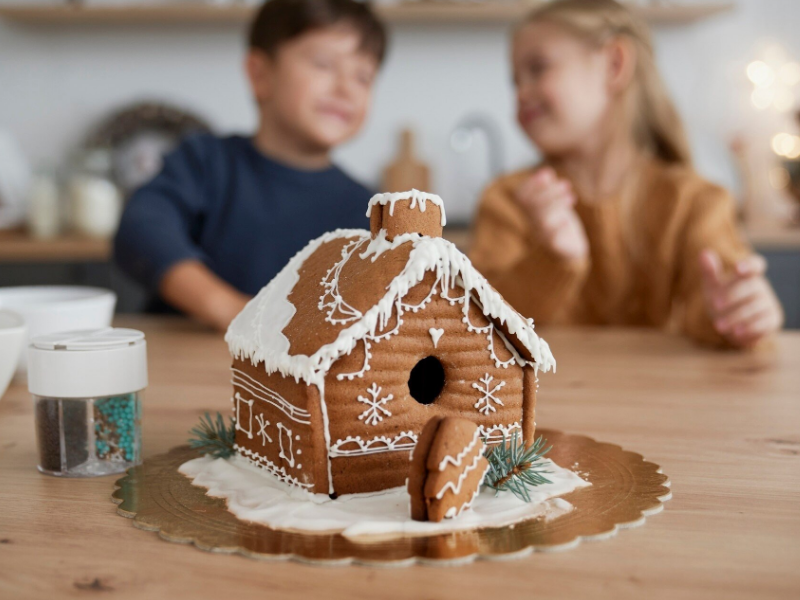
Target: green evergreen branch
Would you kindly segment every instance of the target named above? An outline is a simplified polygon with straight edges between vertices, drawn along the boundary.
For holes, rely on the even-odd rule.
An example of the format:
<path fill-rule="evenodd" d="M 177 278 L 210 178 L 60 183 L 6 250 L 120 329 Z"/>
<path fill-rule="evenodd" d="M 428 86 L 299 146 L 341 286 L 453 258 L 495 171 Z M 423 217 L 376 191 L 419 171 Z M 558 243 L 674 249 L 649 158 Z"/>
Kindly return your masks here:
<path fill-rule="evenodd" d="M 547 465 L 539 464 L 553 446 L 544 447 L 547 442 L 540 436 L 530 447 L 526 448 L 519 435 L 513 435 L 508 443 L 504 432 L 502 442 L 488 450 L 485 455 L 490 465 L 490 467 L 483 484 L 495 490 L 497 496 L 502 491 L 509 491 L 526 502 L 532 501 L 527 488 L 552 483 L 544 475 L 551 472 L 546 470 Z"/>
<path fill-rule="evenodd" d="M 235 421 L 231 418 L 229 424 L 225 423 L 224 417 L 217 411 L 215 420 L 210 415 L 208 411 L 200 419 L 200 423 L 189 431 L 192 436 L 188 441 L 191 448 L 199 450 L 203 454 L 209 455 L 215 458 L 228 458 L 234 454 L 235 432 Z"/>

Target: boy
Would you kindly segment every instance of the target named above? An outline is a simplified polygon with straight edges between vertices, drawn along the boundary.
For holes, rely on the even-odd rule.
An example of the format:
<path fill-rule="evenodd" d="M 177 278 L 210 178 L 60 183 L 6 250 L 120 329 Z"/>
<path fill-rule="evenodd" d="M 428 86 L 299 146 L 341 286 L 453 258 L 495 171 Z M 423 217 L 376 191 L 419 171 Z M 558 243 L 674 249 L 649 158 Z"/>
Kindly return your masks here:
<path fill-rule="evenodd" d="M 331 229 L 366 227 L 365 207 L 371 193 L 331 163 L 330 151 L 359 132 L 370 106 L 372 85 L 385 53 L 386 35 L 384 28 L 367 6 L 353 0 L 272 0 L 263 5 L 251 27 L 246 69 L 259 114 L 259 127 L 253 138 L 237 136 L 218 138 L 207 135 L 189 137 L 166 160 L 161 173 L 131 196 L 115 240 L 115 258 L 122 269 L 156 293 L 162 301 L 221 331 L 261 287 L 270 281 L 295 253 L 310 240 Z"/>

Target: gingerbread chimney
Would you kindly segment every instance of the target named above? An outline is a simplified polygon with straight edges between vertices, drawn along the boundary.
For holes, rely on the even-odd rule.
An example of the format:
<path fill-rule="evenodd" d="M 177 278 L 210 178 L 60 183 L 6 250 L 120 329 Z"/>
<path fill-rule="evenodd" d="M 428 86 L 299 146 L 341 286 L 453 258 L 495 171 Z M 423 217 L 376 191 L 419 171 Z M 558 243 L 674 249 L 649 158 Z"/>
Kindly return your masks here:
<path fill-rule="evenodd" d="M 370 219 L 370 229 L 373 237 L 377 236 L 381 229 L 386 230 L 386 238 L 390 241 L 401 234 L 415 233 L 432 237 L 441 237 L 446 220 L 444 209 L 441 198 L 433 194 L 424 193 L 415 189 L 410 191 L 397 193 L 378 194 L 370 200 L 367 215 Z"/>

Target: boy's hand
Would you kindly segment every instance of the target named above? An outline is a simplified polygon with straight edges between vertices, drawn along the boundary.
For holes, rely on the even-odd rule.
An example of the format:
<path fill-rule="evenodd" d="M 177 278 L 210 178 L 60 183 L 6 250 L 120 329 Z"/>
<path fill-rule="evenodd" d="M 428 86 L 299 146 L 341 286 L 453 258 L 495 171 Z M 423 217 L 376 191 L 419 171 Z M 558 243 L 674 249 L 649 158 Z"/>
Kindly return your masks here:
<path fill-rule="evenodd" d="M 706 248 L 699 257 L 703 278 L 703 283 L 706 306 L 715 328 L 729 343 L 739 347 L 751 346 L 764 337 L 779 330 L 783 324 L 783 312 L 779 302 L 765 276 L 767 262 L 760 255 L 753 255 L 737 262 L 733 273 L 729 274 L 724 273 L 721 259 L 715 251 Z"/>
<path fill-rule="evenodd" d="M 178 263 L 170 268 L 163 277 L 159 287 L 160 294 L 170 304 L 202 322 L 220 331 L 225 331 L 235 316 L 244 308 L 250 297 L 240 292 L 218 277 L 201 262 L 197 260 L 186 260 Z"/>
<path fill-rule="evenodd" d="M 588 240 L 583 225 L 573 207 L 576 200 L 569 181 L 557 178 L 555 171 L 549 167 L 545 167 L 533 173 L 517 190 L 516 195 L 518 201 L 527 212 L 534 231 L 540 235 L 546 247 L 559 256 L 568 259 L 579 260 L 587 257 L 589 250 Z"/>

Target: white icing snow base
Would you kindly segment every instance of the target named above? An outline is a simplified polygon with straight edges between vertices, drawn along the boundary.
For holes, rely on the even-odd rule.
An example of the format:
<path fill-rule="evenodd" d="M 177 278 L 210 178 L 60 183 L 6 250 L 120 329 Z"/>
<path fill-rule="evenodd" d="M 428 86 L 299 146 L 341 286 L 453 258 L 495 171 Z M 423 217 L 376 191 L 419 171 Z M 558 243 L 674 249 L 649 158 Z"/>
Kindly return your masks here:
<path fill-rule="evenodd" d="M 323 494 L 313 494 L 284 485 L 239 455 L 228 459 L 198 458 L 185 463 L 178 469 L 196 485 L 207 488 L 209 496 L 226 499 L 228 508 L 237 518 L 265 525 L 274 529 L 316 533 L 340 533 L 351 540 L 361 538 L 366 542 L 371 538 L 438 534 L 463 530 L 504 526 L 534 518 L 552 519 L 571 512 L 572 504 L 558 497 L 579 488 L 591 485 L 576 474 L 549 461 L 548 478 L 553 482 L 530 489 L 531 503 L 524 502 L 509 492 L 501 492 L 497 497 L 492 489 L 483 489 L 475 499 L 471 508 L 455 518 L 438 523 L 412 521 L 409 515 L 409 497 L 405 487 L 400 487 L 373 494 L 344 495 L 334 500 Z"/>

